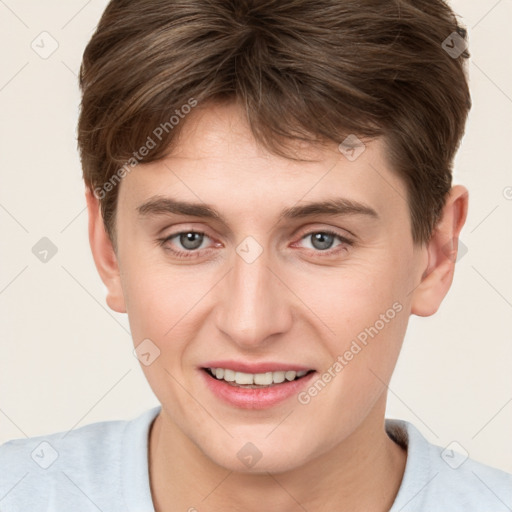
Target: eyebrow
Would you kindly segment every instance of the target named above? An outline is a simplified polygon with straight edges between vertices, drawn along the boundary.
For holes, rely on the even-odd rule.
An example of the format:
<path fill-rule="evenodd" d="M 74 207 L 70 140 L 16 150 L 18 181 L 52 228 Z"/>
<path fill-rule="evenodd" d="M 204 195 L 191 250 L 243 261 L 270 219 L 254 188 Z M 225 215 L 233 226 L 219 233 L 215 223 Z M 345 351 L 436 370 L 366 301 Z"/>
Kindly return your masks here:
<path fill-rule="evenodd" d="M 282 210 L 279 217 L 286 219 L 305 218 L 320 215 L 336 216 L 347 215 L 365 215 L 379 220 L 379 214 L 372 208 L 366 204 L 345 198 L 333 198 L 324 201 L 312 202 L 306 204 L 289 207 Z M 196 203 L 180 201 L 169 197 L 155 196 L 138 207 L 137 210 L 141 216 L 153 216 L 165 214 L 174 214 L 191 216 L 219 221 L 227 225 L 226 221 L 222 215 L 210 205 L 203 203 Z"/>

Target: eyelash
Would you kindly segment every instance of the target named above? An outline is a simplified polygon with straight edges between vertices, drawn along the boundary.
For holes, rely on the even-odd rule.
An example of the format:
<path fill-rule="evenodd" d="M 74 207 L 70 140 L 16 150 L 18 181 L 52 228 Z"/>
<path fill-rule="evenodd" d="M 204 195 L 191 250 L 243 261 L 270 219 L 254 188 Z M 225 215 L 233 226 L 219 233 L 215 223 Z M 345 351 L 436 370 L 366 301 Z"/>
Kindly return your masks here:
<path fill-rule="evenodd" d="M 191 258 L 198 257 L 198 254 L 202 251 L 209 251 L 213 249 L 198 249 L 186 251 L 174 250 L 167 245 L 169 241 L 183 234 L 188 234 L 192 233 L 207 236 L 205 237 L 211 238 L 205 233 L 200 231 L 186 230 L 158 239 L 159 244 L 167 250 L 174 254 L 176 256 L 182 258 Z M 306 233 L 300 238 L 300 241 L 308 237 L 319 233 L 332 236 L 342 242 L 341 244 L 333 249 L 329 249 L 324 251 L 319 250 L 309 249 L 320 255 L 326 255 L 331 256 L 343 250 L 348 246 L 353 246 L 354 242 L 351 240 L 342 236 L 336 232 L 327 229 L 325 230 L 317 230 Z"/>

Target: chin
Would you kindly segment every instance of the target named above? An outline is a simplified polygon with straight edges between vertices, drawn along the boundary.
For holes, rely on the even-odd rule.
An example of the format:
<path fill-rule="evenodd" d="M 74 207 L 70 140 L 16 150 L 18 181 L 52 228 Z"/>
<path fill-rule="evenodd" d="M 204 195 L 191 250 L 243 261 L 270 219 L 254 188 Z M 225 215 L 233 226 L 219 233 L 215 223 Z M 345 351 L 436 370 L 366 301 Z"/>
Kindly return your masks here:
<path fill-rule="evenodd" d="M 244 436 L 244 440 L 236 439 L 230 439 L 224 446 L 220 443 L 212 445 L 204 447 L 200 447 L 207 458 L 216 465 L 230 471 L 243 474 L 262 475 L 288 472 L 301 467 L 315 456 L 311 451 L 311 443 L 296 442 L 285 444 L 284 439 L 260 440 L 255 435 L 252 442 L 249 436 Z M 305 446 L 309 446 L 308 453 L 303 452 Z"/>

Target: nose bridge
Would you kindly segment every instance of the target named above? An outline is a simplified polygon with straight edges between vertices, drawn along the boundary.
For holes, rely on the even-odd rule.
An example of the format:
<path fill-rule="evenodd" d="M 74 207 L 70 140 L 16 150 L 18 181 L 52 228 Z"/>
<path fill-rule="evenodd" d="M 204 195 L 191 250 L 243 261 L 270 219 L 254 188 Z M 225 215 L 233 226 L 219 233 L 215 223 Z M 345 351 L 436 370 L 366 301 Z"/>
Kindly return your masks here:
<path fill-rule="evenodd" d="M 223 284 L 223 299 L 218 306 L 218 328 L 231 338 L 236 343 L 247 348 L 258 346 L 267 340 L 271 335 L 281 333 L 288 329 L 291 324 L 291 315 L 284 291 L 278 280 L 269 269 L 270 261 L 269 254 L 265 251 L 261 252 L 254 260 L 254 247 L 249 247 L 248 255 L 252 252 L 252 257 L 247 257 L 243 250 L 245 246 L 241 243 L 233 259 L 233 268 L 226 277 Z"/>

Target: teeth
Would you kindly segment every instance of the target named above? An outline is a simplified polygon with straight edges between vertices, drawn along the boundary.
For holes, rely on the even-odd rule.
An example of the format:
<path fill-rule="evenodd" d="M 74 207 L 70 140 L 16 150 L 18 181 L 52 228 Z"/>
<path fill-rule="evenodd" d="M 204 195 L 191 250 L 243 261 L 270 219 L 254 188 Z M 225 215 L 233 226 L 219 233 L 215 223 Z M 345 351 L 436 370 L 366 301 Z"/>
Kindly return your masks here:
<path fill-rule="evenodd" d="M 273 382 L 276 383 L 280 383 L 284 382 L 285 378 L 285 372 L 283 371 L 275 371 L 277 372 L 273 372 Z"/>
<path fill-rule="evenodd" d="M 272 384 L 273 380 L 273 376 L 271 371 L 263 374 L 255 374 L 254 377 L 254 384 L 261 385 L 268 385 Z"/>
<path fill-rule="evenodd" d="M 285 381 L 292 381 L 307 374 L 308 370 L 298 371 L 279 371 L 254 374 L 232 371 L 234 370 L 219 368 L 209 368 L 210 373 L 219 380 L 223 380 L 241 385 L 246 385 L 269 386 L 273 384 L 279 384 Z"/>
<path fill-rule="evenodd" d="M 287 371 L 285 374 L 285 376 L 286 380 L 291 381 L 295 379 L 297 374 L 296 373 L 295 371 Z"/>
<path fill-rule="evenodd" d="M 255 375 L 241 372 L 236 372 L 235 375 L 235 381 L 237 384 L 250 385 L 254 383 L 254 376 Z"/>
<path fill-rule="evenodd" d="M 229 369 L 225 369 L 224 372 L 224 380 L 225 380 L 229 382 L 234 382 L 235 380 L 236 375 L 235 372 Z"/>

